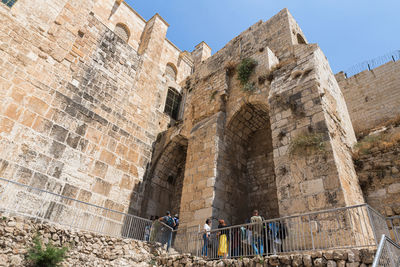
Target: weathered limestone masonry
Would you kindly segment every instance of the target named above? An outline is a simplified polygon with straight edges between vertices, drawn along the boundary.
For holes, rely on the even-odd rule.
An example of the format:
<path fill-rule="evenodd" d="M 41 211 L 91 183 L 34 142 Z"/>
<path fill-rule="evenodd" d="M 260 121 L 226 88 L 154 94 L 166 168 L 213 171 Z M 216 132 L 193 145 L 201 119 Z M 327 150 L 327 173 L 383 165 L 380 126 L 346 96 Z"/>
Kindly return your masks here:
<path fill-rule="evenodd" d="M 309 267 L 313 266 L 320 267 L 326 266 L 331 267 L 363 267 L 372 266 L 375 250 L 359 249 L 348 250 L 321 251 L 302 254 L 286 255 L 264 257 L 218 260 L 219 261 L 208 262 L 203 259 L 183 255 L 168 257 L 162 256 L 158 258 L 158 262 L 159 266 L 167 267 L 172 266 L 215 266 L 222 267 L 226 266 L 249 267 L 292 266 L 299 267 Z"/>
<path fill-rule="evenodd" d="M 400 215 L 400 143 L 390 148 L 384 149 L 373 148 L 370 153 L 360 156 L 356 161 L 356 168 L 362 190 L 368 203 L 375 208 L 382 214 L 389 216 Z"/>
<path fill-rule="evenodd" d="M 102 1 L 86 1 L 68 0 L 50 1 L 38 0 L 32 1 L 20 0 L 10 9 L 1 3 L 0 11 L 0 177 L 12 180 L 105 207 L 125 212 L 138 213 L 141 199 L 137 193 L 151 155 L 152 146 L 159 132 L 165 130 L 170 120 L 169 116 L 163 113 L 168 86 L 181 90 L 177 83 L 190 74 L 193 63 L 189 57 L 178 49 L 165 38 L 168 25 L 158 14 L 146 22 L 127 5 L 110 0 Z M 175 77 L 171 78 L 165 75 L 167 64 L 175 73 Z"/>
<path fill-rule="evenodd" d="M 157 256 L 166 252 L 159 247 L 144 242 L 126 239 L 121 239 L 98 235 L 86 232 L 77 232 L 66 230 L 55 225 L 45 224 L 40 223 L 15 217 L 1 217 L 0 222 L 0 266 L 27 266 L 26 255 L 28 250 L 32 245 L 32 239 L 38 234 L 45 243 L 51 242 L 54 246 L 59 247 L 63 246 L 68 247 L 67 258 L 63 261 L 62 266 L 69 266 L 73 267 L 78 266 L 135 266 L 139 267 L 154 266 L 157 261 Z"/>
<path fill-rule="evenodd" d="M 227 44 L 223 49 L 196 67 L 196 72 L 186 80 L 187 97 L 181 133 L 189 139 L 180 211 L 182 222 L 190 226 L 202 223 L 208 217 L 226 218 L 229 223 L 243 223 L 254 208 L 260 209 L 262 214 L 269 218 L 362 203 L 364 202 L 352 161 L 350 149 L 356 140 L 343 96 L 325 57 L 316 45 L 308 45 L 299 28 L 287 10 L 284 10 L 266 22 L 259 22 Z M 290 141 L 301 135 L 311 133 L 322 134 L 326 145 L 326 153 L 304 156 L 290 156 L 289 147 Z M 256 88 L 251 92 L 244 92 L 234 72 L 235 66 L 249 56 L 258 62 L 251 81 Z"/>
<path fill-rule="evenodd" d="M 364 203 L 364 196 L 368 202 L 382 211 L 384 204 L 391 208 L 390 214 L 397 213 L 398 180 L 397 148 L 360 157 L 356 174 L 351 153 L 356 140 L 353 125 L 359 135 L 400 116 L 399 63 L 393 62 L 346 79 L 341 73 L 334 76 L 324 55 L 317 45 L 308 43 L 300 28 L 286 8 L 267 21 L 260 21 L 229 42 L 223 49 L 212 55 L 210 47 L 203 41 L 191 52 L 181 51 L 165 37 L 169 24 L 158 14 L 146 21 L 123 1 L 99 0 L 19 0 L 10 8 L 0 2 L 0 177 L 116 210 L 144 216 L 161 215 L 167 210 L 180 214 L 182 226 L 198 227 L 207 218 L 223 218 L 230 224 L 243 223 L 255 208 L 265 217 L 271 218 Z M 239 83 L 237 66 L 250 57 L 257 63 L 246 85 Z M 300 138 L 315 138 L 321 146 L 315 153 L 303 147 L 302 153 L 295 153 L 294 145 Z M 62 214 L 50 211 L 52 217 Z"/>
<path fill-rule="evenodd" d="M 354 129 L 357 134 L 366 133 L 371 129 L 397 116 L 400 116 L 400 61 L 387 63 L 370 71 L 364 71 L 351 77 L 346 79 L 343 73 L 338 73 L 336 77 L 345 97 Z"/>

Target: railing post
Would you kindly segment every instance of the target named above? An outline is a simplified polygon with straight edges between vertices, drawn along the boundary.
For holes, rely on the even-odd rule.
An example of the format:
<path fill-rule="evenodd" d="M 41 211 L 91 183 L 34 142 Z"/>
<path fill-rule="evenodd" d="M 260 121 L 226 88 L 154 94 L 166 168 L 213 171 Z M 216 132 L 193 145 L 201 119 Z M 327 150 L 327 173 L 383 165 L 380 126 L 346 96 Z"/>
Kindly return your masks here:
<path fill-rule="evenodd" d="M 4 196 L 6 196 L 7 189 L 10 183 L 7 179 L 6 181 L 6 185 L 3 185 L 3 192 L 0 192 L 0 202 Z M 7 211 L 5 207 L 4 208 L 4 212 L 5 212 Z"/>
<path fill-rule="evenodd" d="M 199 248 L 199 244 L 198 239 L 196 243 L 195 241 L 196 245 L 196 253 L 198 253 Z M 200 232 L 200 225 L 198 225 L 198 235 L 196 236 L 199 236 Z"/>
<path fill-rule="evenodd" d="M 379 242 L 376 235 L 376 231 L 374 223 L 372 217 L 370 209 L 368 205 L 366 205 L 367 213 L 370 223 L 373 234 L 375 241 L 375 245 L 378 245 Z"/>
<path fill-rule="evenodd" d="M 104 219 L 100 229 L 100 233 L 103 234 L 104 234 L 103 230 L 104 232 L 104 227 L 106 223 L 108 210 L 105 210 L 105 215 L 103 217 Z"/>
<path fill-rule="evenodd" d="M 228 258 L 231 258 L 232 254 L 232 247 L 231 232 L 232 228 L 229 228 L 229 236 L 228 251 Z"/>
<path fill-rule="evenodd" d="M 308 217 L 309 221 L 310 233 L 312 244 L 312 249 L 314 250 L 315 248 L 313 234 L 311 220 L 311 216 L 309 215 Z"/>
<path fill-rule="evenodd" d="M 74 215 L 72 221 L 71 222 L 70 229 L 71 231 L 74 224 L 76 216 L 76 212 L 77 212 L 75 207 L 73 205 L 72 210 L 74 210 Z"/>

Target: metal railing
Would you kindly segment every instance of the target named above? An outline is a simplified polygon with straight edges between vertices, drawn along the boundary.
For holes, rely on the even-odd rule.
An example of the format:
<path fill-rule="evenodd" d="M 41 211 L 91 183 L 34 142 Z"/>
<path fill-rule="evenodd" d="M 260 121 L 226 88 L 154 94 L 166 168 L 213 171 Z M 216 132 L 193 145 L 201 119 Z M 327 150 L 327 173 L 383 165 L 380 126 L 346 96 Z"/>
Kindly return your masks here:
<path fill-rule="evenodd" d="M 380 213 L 379 212 L 368 205 L 366 205 L 368 212 L 369 220 L 372 227 L 373 228 L 373 232 L 376 245 L 378 245 L 380 239 L 379 239 L 383 234 L 387 236 L 390 236 L 390 231 L 387 222 L 387 218 L 386 218 Z"/>
<path fill-rule="evenodd" d="M 391 61 L 398 61 L 400 58 L 400 50 L 396 50 L 394 51 L 379 57 L 366 61 L 362 62 L 351 67 L 345 71 L 344 72 L 347 78 L 348 78 L 366 70 L 371 70 L 378 67 Z"/>
<path fill-rule="evenodd" d="M 400 244 L 400 216 L 392 216 L 394 217 L 390 217 L 386 218 L 387 222 L 389 226 L 390 233 L 389 237 L 393 240 Z"/>
<path fill-rule="evenodd" d="M 390 239 L 390 238 L 383 234 L 380 241 L 374 260 L 372 267 L 396 267 L 400 266 L 400 246 Z"/>
<path fill-rule="evenodd" d="M 363 204 L 355 206 L 335 209 L 263 221 L 262 223 L 252 223 L 217 229 L 206 232 L 180 230 L 181 234 L 176 237 L 184 246 L 180 246 L 177 250 L 183 253 L 190 253 L 196 256 L 202 256 L 209 259 L 242 257 L 286 253 L 301 252 L 319 249 L 331 249 L 376 247 L 379 241 L 374 237 L 384 233 L 389 233 L 385 218 L 367 205 Z"/>
<path fill-rule="evenodd" d="M 20 215 L 31 218 L 36 221 L 44 221 L 59 224 L 71 229 L 83 230 L 115 237 L 126 238 L 130 238 L 140 240 L 148 240 L 150 235 L 150 230 L 153 223 L 152 221 L 129 214 L 91 204 L 41 189 L 36 188 L 2 178 L 0 178 L 0 211 L 12 215 Z M 156 239 L 160 239 L 159 235 Z"/>
<path fill-rule="evenodd" d="M 340 208 L 269 220 L 265 220 L 260 223 L 243 224 L 219 229 L 214 229 L 206 233 L 201 230 L 199 226 L 175 230 L 159 221 L 152 221 L 129 214 L 102 207 L 2 178 L 0 178 L 0 213 L 12 215 L 20 215 L 31 218 L 37 222 L 45 221 L 62 225 L 70 229 L 83 230 L 116 237 L 133 239 L 160 243 L 167 246 L 171 245 L 176 251 L 213 259 L 221 257 L 238 257 L 306 251 L 318 249 L 329 249 L 367 247 L 378 246 L 377 238 L 383 234 L 396 238 L 400 237 L 399 233 L 394 232 L 397 228 L 400 217 L 393 217 L 388 219 L 390 223 L 380 214 L 366 204 Z M 391 225 L 390 231 L 387 224 Z"/>

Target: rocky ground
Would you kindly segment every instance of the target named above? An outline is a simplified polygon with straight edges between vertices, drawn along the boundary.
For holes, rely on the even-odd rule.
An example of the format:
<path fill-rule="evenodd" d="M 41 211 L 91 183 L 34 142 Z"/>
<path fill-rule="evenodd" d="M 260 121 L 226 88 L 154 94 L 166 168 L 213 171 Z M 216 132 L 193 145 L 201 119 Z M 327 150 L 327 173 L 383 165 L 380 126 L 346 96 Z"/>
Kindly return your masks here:
<path fill-rule="evenodd" d="M 57 226 L 44 223 L 36 223 L 32 220 L 24 219 L 16 217 L 6 217 L 0 214 L 0 266 L 29 266 L 25 258 L 28 250 L 36 233 L 40 234 L 44 243 L 51 242 L 57 247 L 64 246 L 68 247 L 67 259 L 63 262 L 62 266 L 94 266 L 98 267 L 103 266 L 152 266 L 156 264 L 156 257 L 166 252 L 158 246 L 135 240 L 114 238 L 86 232 L 80 232 L 65 230 Z"/>

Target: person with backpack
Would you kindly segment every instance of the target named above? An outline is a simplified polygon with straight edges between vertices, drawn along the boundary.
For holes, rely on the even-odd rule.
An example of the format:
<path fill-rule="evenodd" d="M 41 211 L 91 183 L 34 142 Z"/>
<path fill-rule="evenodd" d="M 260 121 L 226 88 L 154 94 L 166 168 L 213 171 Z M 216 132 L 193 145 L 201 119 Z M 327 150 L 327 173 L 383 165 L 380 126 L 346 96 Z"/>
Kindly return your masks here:
<path fill-rule="evenodd" d="M 176 229 L 177 231 L 179 224 L 179 215 L 177 214 L 175 214 L 173 218 L 175 225 L 173 228 L 174 232 L 173 231 L 172 242 L 172 246 L 174 245 L 177 233 Z"/>
<path fill-rule="evenodd" d="M 167 249 L 166 247 L 167 252 L 168 252 L 171 245 L 172 235 L 172 230 L 173 230 L 175 226 L 175 222 L 171 215 L 169 211 L 167 211 L 165 216 L 162 217 L 158 220 L 163 223 L 170 227 L 170 228 L 165 227 L 164 237 L 162 241 L 162 245 L 163 247 L 166 243 L 167 245 Z"/>
<path fill-rule="evenodd" d="M 174 229 L 175 230 L 178 228 L 179 224 L 179 215 L 177 214 L 175 214 L 173 219 L 175 224 Z"/>

